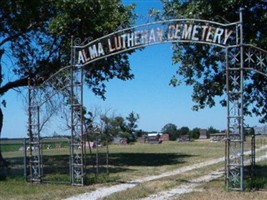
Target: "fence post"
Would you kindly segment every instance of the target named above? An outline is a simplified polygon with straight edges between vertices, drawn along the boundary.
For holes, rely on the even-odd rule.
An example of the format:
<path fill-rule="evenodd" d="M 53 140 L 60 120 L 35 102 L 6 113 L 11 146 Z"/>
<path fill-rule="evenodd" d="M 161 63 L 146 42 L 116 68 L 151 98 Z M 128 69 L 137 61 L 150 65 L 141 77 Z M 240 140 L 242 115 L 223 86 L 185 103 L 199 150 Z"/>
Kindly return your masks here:
<path fill-rule="evenodd" d="M 251 169 L 251 175 L 250 173 L 252 182 L 253 187 L 254 187 L 255 175 L 255 159 L 256 155 L 255 150 L 256 146 L 255 141 L 255 135 L 252 135 L 251 140 L 251 167 L 250 171 Z"/>
<path fill-rule="evenodd" d="M 26 182 L 27 180 L 27 149 L 26 142 L 26 138 L 24 138 L 24 176 Z"/>

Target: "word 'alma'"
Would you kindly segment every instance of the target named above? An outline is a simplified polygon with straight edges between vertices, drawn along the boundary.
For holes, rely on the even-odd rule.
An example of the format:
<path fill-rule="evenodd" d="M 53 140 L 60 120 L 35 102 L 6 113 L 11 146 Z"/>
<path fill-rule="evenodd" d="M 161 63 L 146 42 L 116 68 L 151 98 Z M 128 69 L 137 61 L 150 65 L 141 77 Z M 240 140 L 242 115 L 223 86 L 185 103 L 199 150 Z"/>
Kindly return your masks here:
<path fill-rule="evenodd" d="M 78 51 L 77 58 L 77 64 L 85 64 L 97 58 L 114 53 L 132 49 L 137 48 L 142 46 L 155 44 L 163 42 L 203 42 L 209 44 L 216 44 L 222 46 L 227 46 L 229 39 L 233 32 L 233 30 L 223 27 L 215 27 L 214 25 L 210 25 L 204 24 L 204 25 L 189 23 L 184 23 L 179 22 L 172 24 L 167 25 L 169 26 L 153 27 L 141 30 L 137 30 L 131 29 L 126 32 L 117 33 L 104 37 L 100 40 L 91 44 L 90 43 L 84 47 L 76 47 Z"/>

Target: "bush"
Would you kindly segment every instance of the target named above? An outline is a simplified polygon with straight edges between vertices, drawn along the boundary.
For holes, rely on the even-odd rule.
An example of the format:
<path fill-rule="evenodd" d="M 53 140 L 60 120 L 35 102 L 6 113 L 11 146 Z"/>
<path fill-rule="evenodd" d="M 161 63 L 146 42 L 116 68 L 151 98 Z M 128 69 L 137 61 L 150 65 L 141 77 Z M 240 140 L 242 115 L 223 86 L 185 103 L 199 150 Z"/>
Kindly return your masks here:
<path fill-rule="evenodd" d="M 6 180 L 7 174 L 7 168 L 4 166 L 0 166 L 0 181 L 2 181 Z"/>

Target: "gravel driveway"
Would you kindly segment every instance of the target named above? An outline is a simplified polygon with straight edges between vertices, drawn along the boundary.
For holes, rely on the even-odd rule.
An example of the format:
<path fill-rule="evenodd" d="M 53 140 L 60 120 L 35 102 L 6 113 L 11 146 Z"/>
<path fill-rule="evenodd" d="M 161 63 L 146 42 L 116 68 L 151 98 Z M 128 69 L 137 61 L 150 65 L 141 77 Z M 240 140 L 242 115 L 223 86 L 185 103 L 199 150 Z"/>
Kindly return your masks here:
<path fill-rule="evenodd" d="M 184 173 L 190 171 L 216 164 L 225 160 L 223 156 L 222 158 L 214 159 L 203 162 L 188 166 L 180 168 L 179 169 L 163 173 L 159 175 L 150 176 L 135 180 L 125 183 L 112 186 L 99 188 L 95 191 L 82 194 L 65 199 L 66 200 L 99 200 L 112 194 L 112 193 L 119 192 L 135 187 L 139 184 L 158 179 L 165 177 L 172 176 Z M 176 188 L 172 189 L 168 191 L 163 191 L 156 194 L 153 194 L 150 196 L 139 200 L 164 200 L 171 199 L 172 196 L 177 195 L 188 193 L 192 192 L 197 190 L 194 188 L 204 183 L 220 177 L 224 175 L 224 169 L 216 172 L 212 172 L 207 175 L 202 176 L 195 179 L 189 180 L 187 184 L 180 185 Z M 267 155 L 261 157 L 256 159 L 257 161 L 267 159 Z M 267 146 L 265 146 L 260 149 L 267 149 Z M 249 155 L 250 151 L 244 153 Z M 248 160 L 247 164 L 250 162 Z"/>
<path fill-rule="evenodd" d="M 192 165 L 190 166 L 183 167 L 176 170 L 171 171 L 158 175 L 145 177 L 141 179 L 134 180 L 126 183 L 116 185 L 108 187 L 104 187 L 100 188 L 95 191 L 87 193 L 82 194 L 65 199 L 68 200 L 98 200 L 105 197 L 110 195 L 113 193 L 123 191 L 127 189 L 132 188 L 142 183 L 158 179 L 165 177 L 181 174 L 186 172 L 204 167 L 225 161 L 223 156 L 222 158 L 210 160 Z"/>

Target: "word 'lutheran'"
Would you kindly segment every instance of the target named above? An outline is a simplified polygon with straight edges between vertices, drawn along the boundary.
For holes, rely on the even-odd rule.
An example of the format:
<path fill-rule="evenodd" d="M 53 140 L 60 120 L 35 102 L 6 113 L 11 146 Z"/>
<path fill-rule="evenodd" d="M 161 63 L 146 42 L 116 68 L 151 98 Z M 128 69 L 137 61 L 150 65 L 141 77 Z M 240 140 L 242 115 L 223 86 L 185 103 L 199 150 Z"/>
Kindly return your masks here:
<path fill-rule="evenodd" d="M 189 23 L 178 23 L 169 25 L 165 29 L 162 27 L 153 27 L 148 29 L 140 30 L 133 30 L 131 29 L 120 32 L 115 33 L 85 46 L 81 47 L 77 47 L 78 55 L 77 64 L 85 64 L 97 58 L 110 54 L 123 51 L 137 48 L 142 46 L 165 42 L 201 42 L 220 45 L 223 46 L 227 46 L 228 40 L 232 34 L 233 30 L 223 27 L 217 27 L 206 25 L 201 25 Z"/>

